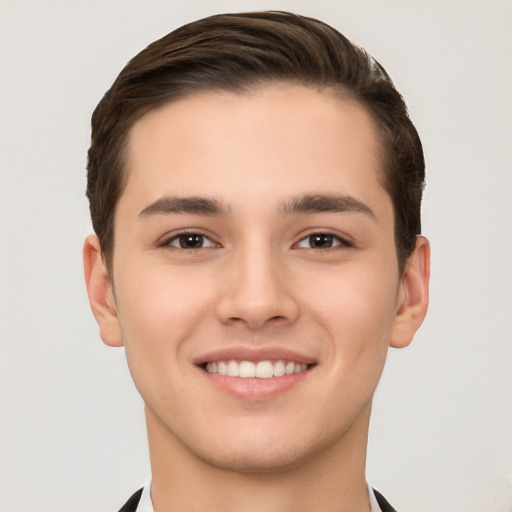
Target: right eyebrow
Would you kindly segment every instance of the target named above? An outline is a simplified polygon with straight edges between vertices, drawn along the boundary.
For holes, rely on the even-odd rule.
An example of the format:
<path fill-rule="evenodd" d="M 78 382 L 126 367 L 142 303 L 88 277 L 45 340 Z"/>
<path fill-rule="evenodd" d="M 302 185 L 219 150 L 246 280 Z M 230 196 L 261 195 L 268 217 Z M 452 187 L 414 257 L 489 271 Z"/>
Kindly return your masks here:
<path fill-rule="evenodd" d="M 219 201 L 213 198 L 200 196 L 180 197 L 171 197 L 167 196 L 159 199 L 143 209 L 137 217 L 141 220 L 156 215 L 179 214 L 191 214 L 213 216 L 227 216 L 229 213 L 229 209 Z"/>

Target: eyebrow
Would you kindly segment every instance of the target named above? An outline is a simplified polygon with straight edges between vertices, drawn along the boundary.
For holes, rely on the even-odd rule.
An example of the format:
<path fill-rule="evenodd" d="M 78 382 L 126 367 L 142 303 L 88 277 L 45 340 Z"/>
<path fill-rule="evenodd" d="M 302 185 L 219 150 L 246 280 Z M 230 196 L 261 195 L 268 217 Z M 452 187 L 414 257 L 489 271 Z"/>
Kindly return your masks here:
<path fill-rule="evenodd" d="M 351 196 L 340 194 L 305 194 L 293 198 L 282 203 L 282 213 L 287 214 L 326 213 L 348 213 L 352 212 L 365 214 L 375 219 L 375 214 L 369 206 Z M 212 216 L 228 216 L 231 210 L 220 201 L 214 198 L 199 196 L 191 196 L 189 197 L 164 197 L 159 199 L 143 209 L 138 216 L 140 220 L 156 215 L 179 214 L 190 214 Z"/>
<path fill-rule="evenodd" d="M 213 216 L 225 216 L 229 214 L 229 208 L 224 205 L 219 201 L 213 198 L 198 196 L 193 196 L 189 197 L 164 197 L 156 201 L 143 209 L 138 216 L 140 220 L 154 215 L 179 214 L 191 214 Z"/>
<path fill-rule="evenodd" d="M 292 199 L 283 203 L 283 212 L 288 214 L 307 213 L 363 213 L 375 219 L 375 215 L 372 209 L 366 204 L 351 196 L 340 194 L 305 194 Z"/>

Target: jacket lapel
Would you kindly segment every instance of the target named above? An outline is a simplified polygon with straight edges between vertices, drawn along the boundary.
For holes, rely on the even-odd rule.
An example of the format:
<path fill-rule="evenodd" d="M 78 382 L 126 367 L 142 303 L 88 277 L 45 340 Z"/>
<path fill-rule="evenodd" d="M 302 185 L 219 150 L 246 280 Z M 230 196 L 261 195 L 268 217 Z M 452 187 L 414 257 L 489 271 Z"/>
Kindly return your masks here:
<path fill-rule="evenodd" d="M 374 489 L 374 493 L 377 501 L 380 507 L 382 512 L 397 512 L 389 503 L 384 497 L 381 493 Z"/>
<path fill-rule="evenodd" d="M 118 512 L 136 512 L 137 507 L 141 497 L 143 489 L 139 489 L 138 491 L 133 494 L 125 504 Z"/>

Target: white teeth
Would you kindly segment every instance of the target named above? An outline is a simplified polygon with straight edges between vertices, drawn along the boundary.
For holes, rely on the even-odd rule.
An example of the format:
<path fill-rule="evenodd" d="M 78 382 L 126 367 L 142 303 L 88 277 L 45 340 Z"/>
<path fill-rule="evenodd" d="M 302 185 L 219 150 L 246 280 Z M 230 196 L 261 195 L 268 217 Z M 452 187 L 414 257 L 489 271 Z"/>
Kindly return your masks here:
<path fill-rule="evenodd" d="M 239 375 L 239 366 L 236 361 L 229 361 L 227 365 L 226 375 L 232 377 L 238 377 Z"/>
<path fill-rule="evenodd" d="M 257 365 L 255 369 L 255 376 L 259 378 L 270 378 L 274 376 L 274 372 L 273 374 L 274 369 L 272 363 L 269 361 L 262 361 L 257 363 Z"/>
<path fill-rule="evenodd" d="M 296 363 L 292 361 L 286 363 L 280 360 L 273 363 L 267 360 L 256 363 L 249 361 L 240 361 L 231 360 L 225 361 L 208 362 L 204 367 L 208 373 L 224 375 L 231 377 L 250 378 L 259 378 L 263 379 L 288 375 L 303 373 L 309 366 L 305 363 Z"/>
<path fill-rule="evenodd" d="M 295 365 L 295 363 L 293 362 L 288 362 L 285 368 L 285 371 L 286 375 L 290 375 L 294 373 Z"/>
<path fill-rule="evenodd" d="M 247 361 L 242 361 L 239 365 L 239 376 L 243 378 L 254 378 L 256 375 L 256 366 L 253 362 Z"/>
<path fill-rule="evenodd" d="M 277 377 L 279 377 L 285 375 L 285 366 L 283 361 L 277 361 L 274 365 L 273 371 L 273 375 Z"/>

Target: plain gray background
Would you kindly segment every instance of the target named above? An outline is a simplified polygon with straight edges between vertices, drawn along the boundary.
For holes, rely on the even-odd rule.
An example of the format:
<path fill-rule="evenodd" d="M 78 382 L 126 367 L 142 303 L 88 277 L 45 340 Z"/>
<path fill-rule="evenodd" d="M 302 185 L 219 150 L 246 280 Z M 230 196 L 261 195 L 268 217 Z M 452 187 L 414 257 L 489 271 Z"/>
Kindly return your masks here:
<path fill-rule="evenodd" d="M 184 23 L 212 13 L 264 9 L 283 9 L 317 17 L 330 23 L 371 52 L 386 68 L 407 100 L 424 145 L 429 173 L 424 206 L 424 231 L 431 241 L 433 250 L 431 304 L 427 319 L 410 348 L 392 352 L 376 396 L 369 449 L 368 478 L 403 512 L 503 512 L 512 510 L 512 177 L 512 58 L 512 5 L 510 1 L 438 0 L 416 2 L 408 0 L 274 0 L 174 1 L 94 0 L 0 0 L 0 512 L 69 512 L 114 511 L 149 475 L 142 405 L 129 376 L 122 350 L 104 347 L 86 300 L 81 264 L 81 243 L 90 230 L 85 196 L 85 163 L 91 111 L 127 60 L 147 44 Z"/>

